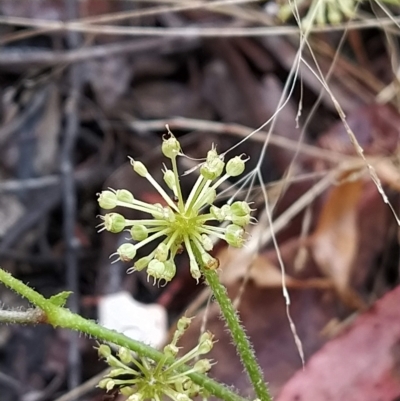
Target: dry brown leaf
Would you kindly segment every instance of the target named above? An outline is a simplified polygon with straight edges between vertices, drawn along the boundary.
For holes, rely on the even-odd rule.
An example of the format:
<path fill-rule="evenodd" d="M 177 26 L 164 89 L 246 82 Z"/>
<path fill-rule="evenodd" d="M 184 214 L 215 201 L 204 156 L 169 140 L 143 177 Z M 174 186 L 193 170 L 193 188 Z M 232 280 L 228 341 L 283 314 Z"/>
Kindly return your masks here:
<path fill-rule="evenodd" d="M 348 294 L 350 279 L 352 272 L 353 263 L 358 248 L 359 236 L 357 224 L 357 208 L 362 194 L 363 184 L 362 180 L 348 181 L 332 189 L 322 209 L 317 227 L 311 239 L 311 249 L 313 257 L 325 275 L 331 277 L 339 293 L 343 295 Z"/>
<path fill-rule="evenodd" d="M 257 253 L 252 256 L 247 253 L 245 249 L 225 248 L 218 255 L 222 272 L 220 277 L 222 282 L 227 285 L 231 285 L 247 276 L 259 287 L 282 287 L 282 275 L 281 271 L 274 261 L 270 258 L 275 251 L 261 253 Z M 332 284 L 331 280 L 320 278 L 315 278 L 299 279 L 287 274 L 285 276 L 285 283 L 288 288 L 331 288 Z M 281 247 L 281 251 L 285 259 L 292 259 L 295 254 L 293 251 L 296 244 L 288 242 Z M 288 261 L 291 266 L 295 261 Z"/>
<path fill-rule="evenodd" d="M 249 268 L 249 275 L 259 287 L 281 287 L 282 283 L 282 275 L 279 269 L 267 258 L 261 254 L 249 255 L 244 249 L 229 248 L 225 248 L 219 253 L 218 257 L 222 269 L 221 280 L 224 284 L 228 285 L 232 284 L 246 276 Z M 290 285 L 295 281 L 293 278 L 286 275 L 286 284 Z"/>

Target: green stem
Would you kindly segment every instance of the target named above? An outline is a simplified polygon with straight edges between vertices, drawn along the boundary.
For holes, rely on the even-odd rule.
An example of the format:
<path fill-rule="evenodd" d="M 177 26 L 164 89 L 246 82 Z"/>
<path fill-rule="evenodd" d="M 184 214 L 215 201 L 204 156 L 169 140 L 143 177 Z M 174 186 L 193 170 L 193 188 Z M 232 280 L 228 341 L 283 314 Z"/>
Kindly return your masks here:
<path fill-rule="evenodd" d="M 215 270 L 211 270 L 203 268 L 201 269 L 213 294 L 220 307 L 223 316 L 229 329 L 238 353 L 245 368 L 259 400 L 264 401 L 272 401 L 272 397 L 266 384 L 261 369 L 258 364 L 253 350 L 243 328 L 240 323 L 238 315 L 229 298 L 225 287 L 220 283 L 219 278 Z"/>
<path fill-rule="evenodd" d="M 50 299 L 45 298 L 34 290 L 17 279 L 7 272 L 0 268 L 0 281 L 8 287 L 27 299 L 34 305 L 40 309 L 37 313 L 38 319 L 34 322 L 28 321 L 34 323 L 46 323 L 50 324 L 54 327 L 60 327 L 82 332 L 99 340 L 112 343 L 129 349 L 135 352 L 141 356 L 147 357 L 157 362 L 164 358 L 164 354 L 151 347 L 115 331 L 103 327 L 72 312 L 68 309 L 57 305 Z M 187 375 L 197 384 L 201 386 L 211 394 L 226 401 L 247 401 L 221 384 L 203 375 L 196 373 L 192 373 Z M 188 366 L 181 366 L 176 370 L 179 372 L 185 372 L 192 368 Z M 175 360 L 171 358 L 167 363 L 172 364 Z M 5 315 L 0 320 L 5 321 Z M 15 320 L 9 320 L 12 324 Z"/>

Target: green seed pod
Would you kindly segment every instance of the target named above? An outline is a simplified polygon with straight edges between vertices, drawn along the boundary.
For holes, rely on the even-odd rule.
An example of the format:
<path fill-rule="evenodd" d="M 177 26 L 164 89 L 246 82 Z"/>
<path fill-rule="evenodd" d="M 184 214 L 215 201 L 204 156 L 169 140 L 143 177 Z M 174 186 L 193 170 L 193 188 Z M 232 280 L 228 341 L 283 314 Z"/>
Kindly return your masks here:
<path fill-rule="evenodd" d="M 124 347 L 120 347 L 118 351 L 118 356 L 122 363 L 123 362 L 125 364 L 129 364 L 132 362 L 133 358 L 132 352 L 126 348 Z"/>
<path fill-rule="evenodd" d="M 244 242 L 244 232 L 243 228 L 237 225 L 233 224 L 227 226 L 225 234 L 225 239 L 228 244 L 234 247 L 235 247 L 239 248 L 243 246 Z"/>
<path fill-rule="evenodd" d="M 172 344 L 168 344 L 164 347 L 163 351 L 165 356 L 173 358 L 175 358 L 179 351 L 179 349 L 176 345 Z"/>
<path fill-rule="evenodd" d="M 230 209 L 233 215 L 240 216 L 245 216 L 250 214 L 251 213 L 251 209 L 248 203 L 244 201 L 235 201 L 230 207 Z"/>
<path fill-rule="evenodd" d="M 175 176 L 172 170 L 168 169 L 167 168 L 164 172 L 163 178 L 169 189 L 170 189 L 175 192 L 176 186 L 176 181 Z"/>
<path fill-rule="evenodd" d="M 176 157 L 179 153 L 181 149 L 179 141 L 175 138 L 175 136 L 170 133 L 170 136 L 166 139 L 165 137 L 163 138 L 162 149 L 163 154 L 167 157 L 171 159 Z"/>
<path fill-rule="evenodd" d="M 250 223 L 251 217 L 249 214 L 247 214 L 249 215 L 241 216 L 232 215 L 231 218 L 232 223 L 239 226 L 244 227 Z"/>
<path fill-rule="evenodd" d="M 105 389 L 108 381 L 110 380 L 109 378 L 105 378 L 101 380 L 100 380 L 99 384 L 96 386 L 102 389 Z"/>
<path fill-rule="evenodd" d="M 208 180 L 214 180 L 219 177 L 222 174 L 225 163 L 218 157 L 211 162 L 207 161 L 201 165 L 200 170 L 200 174 L 205 178 Z"/>
<path fill-rule="evenodd" d="M 198 352 L 199 355 L 209 353 L 213 347 L 213 337 L 212 333 L 207 331 L 208 332 L 206 332 L 202 334 L 199 341 Z"/>
<path fill-rule="evenodd" d="M 107 231 L 114 233 L 118 233 L 122 231 L 125 227 L 126 225 L 126 221 L 124 217 L 120 214 L 116 213 L 110 213 L 105 215 L 104 214 L 103 220 L 104 218 L 104 226 Z"/>
<path fill-rule="evenodd" d="M 210 360 L 208 359 L 201 359 L 195 363 L 193 367 L 196 371 L 197 373 L 201 373 L 203 374 L 209 371 L 210 370 L 212 366 Z"/>
<path fill-rule="evenodd" d="M 125 262 L 131 261 L 136 255 L 136 246 L 130 243 L 125 243 L 118 247 L 117 252 L 117 253 L 122 261 Z"/>
<path fill-rule="evenodd" d="M 148 171 L 144 164 L 143 163 L 139 161 L 135 161 L 134 159 L 131 159 L 131 165 L 133 166 L 133 170 L 139 175 L 143 177 L 146 177 L 148 173 Z"/>
<path fill-rule="evenodd" d="M 191 321 L 192 319 L 185 316 L 183 316 L 178 320 L 177 327 L 178 331 L 182 332 L 182 333 L 187 330 L 191 323 Z"/>
<path fill-rule="evenodd" d="M 107 382 L 105 387 L 106 391 L 110 391 L 114 388 L 115 384 L 115 381 L 111 379 L 110 378 Z"/>
<path fill-rule="evenodd" d="M 153 256 L 147 256 L 139 259 L 134 263 L 134 270 L 139 271 L 140 271 L 146 268 L 149 264 L 153 258 Z"/>
<path fill-rule="evenodd" d="M 100 207 L 107 210 L 114 209 L 117 205 L 117 201 L 118 201 L 117 197 L 115 193 L 109 190 L 105 190 L 98 194 L 98 203 Z"/>
<path fill-rule="evenodd" d="M 101 344 L 98 349 L 98 353 L 101 357 L 106 358 L 112 354 L 111 349 L 108 345 L 104 344 Z"/>
<path fill-rule="evenodd" d="M 119 201 L 127 203 L 131 203 L 134 201 L 134 197 L 132 194 L 132 193 L 125 189 L 121 189 L 116 191 L 116 196 L 118 200 Z"/>
<path fill-rule="evenodd" d="M 165 267 L 164 263 L 157 260 L 158 259 L 153 259 L 149 264 L 147 269 L 147 273 L 148 275 L 153 277 L 156 279 L 162 279 L 164 276 L 165 271 Z"/>
<path fill-rule="evenodd" d="M 228 161 L 226 167 L 226 172 L 229 176 L 234 177 L 241 175 L 244 172 L 245 168 L 245 160 L 242 160 L 241 156 L 236 156 Z"/>
<path fill-rule="evenodd" d="M 148 236 L 148 229 L 143 225 L 139 225 L 139 224 L 131 227 L 130 232 L 132 239 L 134 239 L 136 241 L 141 241 L 147 238 Z"/>
<path fill-rule="evenodd" d="M 161 262 L 165 262 L 167 260 L 169 252 L 169 250 L 166 244 L 164 243 L 160 243 L 157 247 L 155 251 L 155 259 L 156 259 Z"/>
<path fill-rule="evenodd" d="M 176 267 L 175 263 L 171 258 L 164 263 L 165 267 L 165 269 L 164 280 L 167 282 L 171 281 L 175 276 L 176 274 Z"/>

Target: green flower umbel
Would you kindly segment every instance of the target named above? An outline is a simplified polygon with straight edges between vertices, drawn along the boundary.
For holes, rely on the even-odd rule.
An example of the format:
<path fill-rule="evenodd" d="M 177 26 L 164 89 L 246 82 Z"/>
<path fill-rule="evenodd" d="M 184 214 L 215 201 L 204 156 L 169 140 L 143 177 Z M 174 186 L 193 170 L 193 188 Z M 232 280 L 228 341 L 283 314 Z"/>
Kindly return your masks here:
<path fill-rule="evenodd" d="M 209 254 L 213 247 L 211 235 L 223 240 L 235 247 L 241 247 L 244 243 L 245 227 L 251 220 L 251 210 L 247 202 L 239 201 L 219 207 L 214 206 L 218 187 L 229 178 L 241 175 L 245 168 L 245 160 L 239 156 L 232 158 L 225 164 L 222 157 L 218 155 L 214 147 L 208 152 L 206 160 L 200 167 L 200 174 L 186 201 L 183 199 L 177 165 L 177 156 L 181 154 L 180 142 L 170 133 L 169 137 L 163 139 L 162 150 L 164 155 L 171 160 L 171 170 L 164 166 L 163 177 L 165 184 L 173 194 L 173 199 L 167 193 L 151 175 L 142 162 L 131 159 L 131 163 L 135 172 L 149 181 L 165 201 L 165 205 L 148 203 L 138 200 L 127 190 L 106 190 L 100 193 L 98 201 L 101 208 L 111 210 L 118 206 L 125 207 L 148 213 L 149 219 L 130 220 L 117 213 L 110 213 L 103 216 L 102 229 L 115 233 L 127 230 L 135 243 L 123 243 L 116 252 L 118 259 L 126 262 L 134 259 L 138 249 L 156 240 L 160 241 L 150 254 L 137 260 L 128 272 L 147 268 L 147 274 L 157 280 L 170 281 L 176 274 L 175 255 L 185 247 L 189 256 L 191 274 L 197 281 L 201 276 L 199 265 L 209 269 L 217 269 L 220 262 Z M 223 228 L 213 224 L 227 222 Z"/>
<path fill-rule="evenodd" d="M 213 336 L 209 331 L 202 334 L 197 345 L 183 356 L 176 358 L 179 350 L 177 343 L 188 327 L 191 319 L 183 317 L 179 321 L 171 343 L 164 347 L 162 359 L 157 363 L 147 358 L 137 358 L 128 349 L 121 347 L 115 357 L 108 345 L 102 344 L 98 350 L 100 354 L 111 368 L 108 374 L 100 382 L 98 386 L 108 391 L 115 390 L 128 397 L 126 401 L 143 401 L 148 400 L 161 401 L 167 397 L 173 401 L 189 401 L 201 394 L 204 400 L 208 395 L 202 387 L 194 383 L 188 375 L 195 373 L 205 374 L 212 368 L 212 362 L 203 356 L 211 351 L 213 344 Z M 189 363 L 192 367 L 182 373 L 182 368 Z M 171 358 L 175 358 L 175 362 L 171 363 Z"/>

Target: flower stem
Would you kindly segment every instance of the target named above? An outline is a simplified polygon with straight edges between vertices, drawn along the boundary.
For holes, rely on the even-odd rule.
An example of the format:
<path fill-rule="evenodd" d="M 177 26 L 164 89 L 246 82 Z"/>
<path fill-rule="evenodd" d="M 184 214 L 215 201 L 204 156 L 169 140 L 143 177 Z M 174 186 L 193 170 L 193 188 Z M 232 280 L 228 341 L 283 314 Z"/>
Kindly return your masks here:
<path fill-rule="evenodd" d="M 68 309 L 60 306 L 56 302 L 46 298 L 4 270 L 0 268 L 0 281 L 5 285 L 24 297 L 38 309 L 30 310 L 23 323 L 33 323 L 31 324 L 46 323 L 50 324 L 54 327 L 60 327 L 82 332 L 99 340 L 112 343 L 129 349 L 135 352 L 141 356 L 149 358 L 156 362 L 160 361 L 166 355 L 151 347 L 115 331 L 103 327 L 72 312 Z M 226 401 L 248 401 L 223 385 L 211 379 L 204 375 L 196 373 L 187 374 L 194 382 L 210 392 L 214 396 Z M 20 318 L 13 313 L 11 315 L 0 310 L 0 322 L 16 323 Z M 185 372 L 193 368 L 183 365 L 175 369 L 179 372 Z M 174 358 L 169 358 L 167 362 L 169 365 L 175 362 Z"/>
<path fill-rule="evenodd" d="M 261 369 L 258 364 L 253 350 L 245 333 L 244 329 L 239 322 L 239 318 L 227 294 L 226 288 L 220 283 L 218 276 L 215 270 L 211 270 L 202 268 L 202 271 L 212 292 L 220 307 L 224 319 L 230 331 L 233 340 L 242 362 L 242 363 L 246 370 L 258 399 L 262 401 L 272 401 L 272 397 L 266 384 Z"/>

